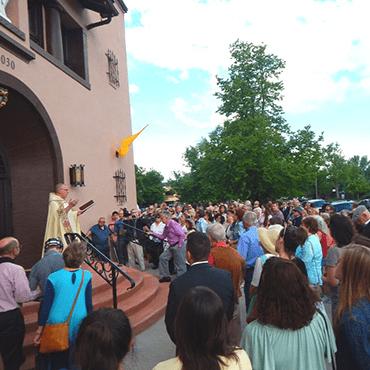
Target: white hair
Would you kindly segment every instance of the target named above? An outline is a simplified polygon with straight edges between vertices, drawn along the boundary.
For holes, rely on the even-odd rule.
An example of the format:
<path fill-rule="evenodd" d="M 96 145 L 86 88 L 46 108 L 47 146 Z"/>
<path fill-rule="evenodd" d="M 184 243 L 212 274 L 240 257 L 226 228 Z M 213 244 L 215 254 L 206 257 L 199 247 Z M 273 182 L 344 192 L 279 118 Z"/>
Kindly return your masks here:
<path fill-rule="evenodd" d="M 210 225 L 206 228 L 206 232 L 210 238 L 212 240 L 217 242 L 218 241 L 222 241 L 226 239 L 225 234 L 225 230 L 222 224 L 218 223 L 215 223 Z"/>
<path fill-rule="evenodd" d="M 243 221 L 247 221 L 245 222 L 249 225 L 256 225 L 257 221 L 257 217 L 255 213 L 252 211 L 247 211 L 243 216 Z"/>

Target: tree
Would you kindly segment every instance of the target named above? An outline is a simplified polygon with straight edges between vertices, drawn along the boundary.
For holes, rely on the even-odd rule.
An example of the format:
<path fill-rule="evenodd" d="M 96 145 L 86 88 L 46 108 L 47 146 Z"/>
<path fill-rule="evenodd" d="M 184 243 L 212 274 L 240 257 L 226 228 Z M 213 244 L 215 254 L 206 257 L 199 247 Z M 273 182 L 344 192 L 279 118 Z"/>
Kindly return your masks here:
<path fill-rule="evenodd" d="M 158 172 L 152 169 L 147 171 L 141 167 L 135 166 L 136 183 L 137 193 L 137 199 L 139 205 L 148 204 L 161 203 L 165 198 L 164 193 L 164 189 L 162 183 L 164 179 L 162 175 Z"/>
<path fill-rule="evenodd" d="M 288 129 L 282 116 L 282 107 L 277 103 L 282 100 L 283 82 L 279 80 L 280 75 L 285 67 L 285 61 L 272 54 L 266 54 L 266 45 L 257 46 L 251 43 L 246 43 L 238 40 L 230 46 L 230 52 L 233 63 L 228 69 L 229 76 L 226 80 L 216 75 L 218 85 L 221 91 L 216 93 L 215 96 L 220 99 L 222 103 L 218 110 L 219 113 L 223 114 L 227 117 L 233 116 L 237 119 L 244 119 L 263 117 L 268 118 L 271 126 L 285 130 Z"/>
<path fill-rule="evenodd" d="M 330 191 L 335 191 L 337 199 L 339 199 L 339 191 L 342 190 L 346 182 L 346 161 L 338 145 L 339 144 L 333 144 L 327 148 L 325 155 L 325 163 L 323 167 L 321 172 L 325 176 L 321 176 L 325 182 L 319 187 L 322 188 L 325 186 L 325 183 L 331 187 Z"/>
<path fill-rule="evenodd" d="M 168 185 L 179 195 L 181 196 L 181 201 L 183 202 L 190 203 L 199 201 L 201 199 L 198 195 L 195 181 L 192 173 L 175 172 L 176 171 L 171 174 L 175 178 L 168 181 Z"/>
<path fill-rule="evenodd" d="M 337 144 L 331 144 L 326 148 L 325 155 L 325 164 L 320 172 L 322 180 L 321 188 L 331 188 L 330 191 L 335 191 L 337 199 L 340 199 L 339 191 L 344 191 L 348 196 L 352 196 L 358 198 L 366 193 L 370 192 L 370 163 L 367 156 L 362 157 L 356 156 L 346 160 L 342 152 Z"/>
<path fill-rule="evenodd" d="M 282 109 L 278 102 L 282 99 L 281 92 L 284 86 L 278 79 L 286 63 L 274 55 L 266 53 L 266 46 L 257 46 L 237 40 L 230 48 L 233 64 L 228 68 L 229 76 L 226 80 L 218 76 L 216 81 L 221 91 L 214 94 L 222 101 L 218 111 L 226 116 L 228 120 L 209 134 L 209 139 L 203 139 L 195 146 L 187 149 L 184 156 L 186 164 L 190 167 L 192 187 L 199 200 L 207 201 L 216 199 L 247 198 L 253 195 L 266 195 L 274 191 L 276 183 L 273 178 L 278 174 L 282 164 L 279 160 L 284 153 L 285 139 L 283 135 L 289 132 L 288 128 L 282 116 Z"/>
<path fill-rule="evenodd" d="M 370 191 L 369 179 L 367 177 L 367 172 L 369 165 L 369 163 L 366 156 L 361 158 L 361 160 L 359 156 L 354 156 L 347 161 L 346 166 L 346 182 L 344 190 L 354 196 L 359 200 L 361 195 L 366 193 Z"/>
<path fill-rule="evenodd" d="M 322 132 L 317 139 L 309 124 L 303 128 L 291 133 L 286 144 L 286 155 L 284 159 L 286 166 L 285 171 L 289 184 L 290 194 L 302 195 L 304 194 L 312 196 L 315 194 L 315 183 L 318 177 L 320 169 L 325 163 L 324 151 L 321 145 L 324 138 Z"/>
<path fill-rule="evenodd" d="M 197 144 L 188 148 L 183 156 L 190 171 L 186 176 L 186 180 L 177 176 L 177 184 L 181 186 L 185 184 L 190 196 L 199 201 L 220 200 L 256 197 L 263 199 L 283 196 L 304 195 L 311 186 L 313 190 L 319 168 L 322 154 L 320 144 L 322 136 L 317 139 L 309 126 L 294 133 L 285 122 L 282 109 L 279 103 L 282 97 L 283 83 L 278 79 L 286 63 L 274 55 L 266 53 L 266 46 L 256 46 L 250 43 L 244 43 L 238 40 L 230 46 L 233 62 L 229 69 L 229 77 L 225 79 L 217 76 L 220 91 L 215 94 L 222 102 L 217 111 L 229 118 L 209 134 L 209 138 L 204 138 Z M 179 188 L 178 193 L 183 194 Z"/>

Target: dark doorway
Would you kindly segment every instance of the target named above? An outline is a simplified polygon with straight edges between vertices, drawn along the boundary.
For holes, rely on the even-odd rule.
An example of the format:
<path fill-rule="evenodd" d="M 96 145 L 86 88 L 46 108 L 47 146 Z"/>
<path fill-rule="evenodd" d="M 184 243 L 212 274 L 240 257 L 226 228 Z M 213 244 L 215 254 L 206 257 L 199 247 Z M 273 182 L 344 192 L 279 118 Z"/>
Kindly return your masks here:
<path fill-rule="evenodd" d="M 59 182 L 63 182 L 61 152 L 54 128 L 48 115 L 40 102 L 30 89 L 13 77 L 2 81 L 2 75 L 0 70 L 0 86 L 8 90 L 8 102 L 0 111 L 0 220 L 5 234 L 14 236 L 19 240 L 23 247 L 17 262 L 26 268 L 30 268 L 34 263 L 40 259 L 47 216 L 49 193 L 53 191 L 54 185 Z"/>
<path fill-rule="evenodd" d="M 9 167 L 4 150 L 0 147 L 0 239 L 13 234 L 12 223 L 11 196 L 11 191 L 10 178 Z"/>

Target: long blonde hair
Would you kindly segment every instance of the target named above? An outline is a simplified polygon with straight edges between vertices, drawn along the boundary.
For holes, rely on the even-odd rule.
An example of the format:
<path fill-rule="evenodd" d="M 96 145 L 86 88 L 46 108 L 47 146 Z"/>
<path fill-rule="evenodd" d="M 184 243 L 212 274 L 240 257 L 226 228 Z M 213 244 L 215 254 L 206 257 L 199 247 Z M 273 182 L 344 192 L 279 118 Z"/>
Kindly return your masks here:
<path fill-rule="evenodd" d="M 337 332 L 341 317 L 346 308 L 351 316 L 351 309 L 358 300 L 365 298 L 370 301 L 370 249 L 361 245 L 355 244 L 350 244 L 342 249 L 342 252 L 340 256 L 340 260 L 342 267 L 342 274 L 340 298 L 340 303 L 336 313 L 335 323 L 334 327 Z"/>

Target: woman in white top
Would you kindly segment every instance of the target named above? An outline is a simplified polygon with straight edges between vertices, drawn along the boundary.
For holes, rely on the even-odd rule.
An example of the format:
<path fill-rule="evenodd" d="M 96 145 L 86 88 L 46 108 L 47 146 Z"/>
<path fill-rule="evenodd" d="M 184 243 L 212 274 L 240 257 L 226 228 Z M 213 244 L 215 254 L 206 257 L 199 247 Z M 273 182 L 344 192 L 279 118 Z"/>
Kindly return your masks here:
<path fill-rule="evenodd" d="M 235 212 L 233 211 L 228 211 L 227 214 L 226 221 L 224 224 L 225 230 L 225 234 L 227 241 L 232 240 L 233 238 L 233 230 L 234 218 Z"/>
<path fill-rule="evenodd" d="M 203 370 L 207 369 L 218 370 L 252 370 L 251 364 L 248 356 L 244 350 L 229 346 L 227 343 L 227 331 L 228 325 L 226 316 L 224 312 L 221 300 L 217 294 L 207 287 L 199 286 L 190 289 L 185 295 L 181 301 L 175 321 L 175 332 L 177 340 L 177 349 L 178 357 L 159 363 L 153 370 Z"/>
<path fill-rule="evenodd" d="M 159 260 L 159 256 L 162 252 L 164 250 L 168 248 L 168 244 L 166 238 L 163 242 L 163 249 L 162 246 L 162 242 L 163 241 L 158 238 L 153 236 L 149 236 L 149 237 L 153 243 L 154 247 L 149 250 L 149 254 L 151 255 L 151 261 L 153 264 L 153 269 L 157 269 L 158 268 Z M 161 220 L 161 216 L 158 212 L 155 217 L 155 222 L 150 226 L 150 230 L 158 234 L 162 234 L 164 229 L 165 225 Z M 148 247 L 147 250 L 148 252 Z"/>
<path fill-rule="evenodd" d="M 185 233 L 186 234 L 188 230 L 187 230 L 185 222 L 186 220 L 186 215 L 183 213 L 182 213 L 179 218 L 178 221 L 182 228 Z"/>
<path fill-rule="evenodd" d="M 161 218 L 160 214 L 156 214 L 155 222 L 150 226 L 150 230 L 158 234 L 162 234 L 164 229 L 165 225 L 161 220 Z M 159 239 L 150 235 L 150 239 L 154 240 Z"/>
<path fill-rule="evenodd" d="M 267 204 L 265 204 L 261 206 L 261 215 L 258 221 L 258 228 L 263 227 L 267 229 L 268 227 L 268 220 L 272 218 L 271 212 Z"/>

